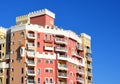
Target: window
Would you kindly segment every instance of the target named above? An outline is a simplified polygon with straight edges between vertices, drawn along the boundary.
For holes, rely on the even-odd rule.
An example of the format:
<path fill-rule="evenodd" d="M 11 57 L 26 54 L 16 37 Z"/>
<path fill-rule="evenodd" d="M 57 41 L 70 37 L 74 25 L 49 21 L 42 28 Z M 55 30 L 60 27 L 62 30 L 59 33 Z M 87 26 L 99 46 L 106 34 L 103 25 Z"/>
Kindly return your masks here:
<path fill-rule="evenodd" d="M 15 34 L 13 32 L 11 36 L 13 37 Z"/>
<path fill-rule="evenodd" d="M 3 46 L 4 48 L 4 43 Z"/>
<path fill-rule="evenodd" d="M 13 45 L 16 43 L 13 41 L 12 44 Z"/>
<path fill-rule="evenodd" d="M 21 77 L 21 83 L 24 83 L 24 79 L 25 78 Z"/>
<path fill-rule="evenodd" d="M 14 59 L 11 59 L 11 62 L 14 63 Z"/>
<path fill-rule="evenodd" d="M 46 60 L 46 63 L 49 64 L 49 60 Z"/>
<path fill-rule="evenodd" d="M 53 73 L 53 69 L 51 68 L 46 68 L 45 71 L 47 73 Z"/>
<path fill-rule="evenodd" d="M 53 64 L 53 62 L 54 61 L 50 60 L 50 64 Z"/>
<path fill-rule="evenodd" d="M 47 37 L 47 33 L 45 36 L 45 40 L 49 39 Z"/>
<path fill-rule="evenodd" d="M 53 83 L 53 80 L 54 79 L 50 78 L 50 83 Z"/>
<path fill-rule="evenodd" d="M 21 37 L 24 37 L 24 32 L 21 32 Z"/>
<path fill-rule="evenodd" d="M 2 48 L 0 44 L 0 46 L 0 51 Z"/>
<path fill-rule="evenodd" d="M 49 70 L 50 69 L 45 69 L 45 73 L 46 71 L 48 74 Z"/>
<path fill-rule="evenodd" d="M 11 68 L 11 71 L 14 72 L 14 68 Z"/>
<path fill-rule="evenodd" d="M 11 80 L 13 81 L 14 79 L 12 76 Z"/>
<path fill-rule="evenodd" d="M 45 77 L 45 83 L 48 83 L 49 82 L 47 77 L 46 79 Z"/>
<path fill-rule="evenodd" d="M 39 75 L 40 73 L 40 68 L 38 68 L 38 70 L 37 71 Z"/>
<path fill-rule="evenodd" d="M 38 59 L 38 63 L 41 63 L 41 61 L 42 60 Z"/>
<path fill-rule="evenodd" d="M 40 83 L 40 78 L 38 78 L 38 83 Z"/>
<path fill-rule="evenodd" d="M 50 73 L 53 73 L 53 71 L 54 70 L 50 69 Z"/>
<path fill-rule="evenodd" d="M 22 75 L 24 72 L 24 68 L 22 68 L 21 71 Z"/>
<path fill-rule="evenodd" d="M 14 51 L 12 49 L 11 54 L 14 54 Z"/>
<path fill-rule="evenodd" d="M 37 42 L 37 47 L 40 47 L 40 42 Z"/>
<path fill-rule="evenodd" d="M 40 33 L 39 32 L 37 36 L 38 36 L 39 39 L 40 37 Z"/>
<path fill-rule="evenodd" d="M 50 35 L 50 40 L 52 40 L 52 35 Z"/>
<path fill-rule="evenodd" d="M 19 39 L 18 44 L 21 44 L 21 40 L 20 41 Z"/>

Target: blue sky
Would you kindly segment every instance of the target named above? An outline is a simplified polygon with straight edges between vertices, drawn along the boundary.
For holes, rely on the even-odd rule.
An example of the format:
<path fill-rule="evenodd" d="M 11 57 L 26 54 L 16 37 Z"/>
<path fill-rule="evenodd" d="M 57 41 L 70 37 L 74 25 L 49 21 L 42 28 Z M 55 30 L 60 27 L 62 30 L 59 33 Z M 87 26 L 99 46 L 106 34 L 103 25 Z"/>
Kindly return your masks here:
<path fill-rule="evenodd" d="M 56 15 L 55 24 L 65 29 L 69 29 L 79 34 L 83 32 L 87 33 L 87 34 L 91 35 L 92 39 L 92 49 L 93 55 L 92 53 L 93 59 L 93 83 L 96 84 L 120 84 L 120 48 L 119 50 L 120 44 L 120 37 L 119 39 L 120 33 L 120 1 L 114 0 L 17 0 L 19 1 L 13 0 L 1 0 L 0 11 L 1 9 L 0 16 L 0 26 L 7 27 L 11 27 L 9 26 L 15 25 L 15 17 L 21 15 L 28 14 L 26 13 L 45 8 L 46 8 L 52 11 L 57 14 Z"/>

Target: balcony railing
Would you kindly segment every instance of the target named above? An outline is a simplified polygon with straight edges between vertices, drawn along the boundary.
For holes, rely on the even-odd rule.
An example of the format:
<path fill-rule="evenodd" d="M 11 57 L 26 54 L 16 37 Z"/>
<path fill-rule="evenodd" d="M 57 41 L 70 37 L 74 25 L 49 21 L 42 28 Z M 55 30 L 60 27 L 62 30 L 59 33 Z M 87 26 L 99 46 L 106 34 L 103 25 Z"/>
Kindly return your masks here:
<path fill-rule="evenodd" d="M 35 39 L 35 37 L 36 37 L 34 33 L 28 33 L 28 38 L 31 39 Z"/>
<path fill-rule="evenodd" d="M 84 84 L 84 79 L 81 77 L 77 77 L 77 79 L 76 80 L 80 83 Z"/>
<path fill-rule="evenodd" d="M 63 82 L 59 81 L 58 84 L 67 84 L 67 82 Z"/>
<path fill-rule="evenodd" d="M 68 60 L 70 62 L 77 65 L 84 66 L 83 62 L 82 62 L 79 60 L 69 57 Z"/>
<path fill-rule="evenodd" d="M 64 70 L 68 70 L 68 68 L 66 64 L 58 64 L 58 69 Z"/>
<path fill-rule="evenodd" d="M 87 64 L 88 68 L 92 69 L 90 68 L 92 68 L 92 64 Z"/>
<path fill-rule="evenodd" d="M 53 82 L 48 82 L 50 83 L 45 82 L 45 84 L 56 84 Z"/>
<path fill-rule="evenodd" d="M 6 59 L 10 59 L 10 54 L 6 54 Z"/>
<path fill-rule="evenodd" d="M 35 76 L 35 71 L 33 70 L 29 70 L 28 68 L 27 75 L 30 76 Z"/>
<path fill-rule="evenodd" d="M 91 54 L 92 53 L 91 49 L 87 49 L 87 53 Z"/>
<path fill-rule="evenodd" d="M 84 70 L 80 69 L 77 69 L 77 73 L 82 74 L 84 74 Z"/>
<path fill-rule="evenodd" d="M 63 44 L 67 44 L 67 40 L 63 38 L 55 38 L 55 43 Z"/>
<path fill-rule="evenodd" d="M 53 51 L 54 49 L 54 47 L 52 46 L 44 46 L 44 49 L 47 50 Z"/>
<path fill-rule="evenodd" d="M 68 72 L 65 73 L 59 72 L 58 75 L 59 78 L 68 78 L 67 73 Z"/>
<path fill-rule="evenodd" d="M 67 56 L 65 55 L 59 55 L 58 58 L 60 60 L 67 60 Z"/>
<path fill-rule="evenodd" d="M 10 66 L 10 64 L 8 62 L 6 65 L 6 68 L 9 68 Z"/>
<path fill-rule="evenodd" d="M 35 49 L 35 45 L 34 42 L 28 42 L 28 49 L 33 50 Z"/>
<path fill-rule="evenodd" d="M 92 80 L 88 80 L 88 83 L 91 84 L 92 84 Z"/>
<path fill-rule="evenodd" d="M 55 51 L 63 52 L 67 52 L 67 48 L 65 47 L 55 47 Z"/>
<path fill-rule="evenodd" d="M 32 60 L 28 60 L 27 62 L 28 66 L 35 66 L 35 62 Z"/>
<path fill-rule="evenodd" d="M 27 56 L 30 57 L 35 57 L 35 51 L 27 51 Z"/>
<path fill-rule="evenodd" d="M 27 84 L 35 84 L 35 80 L 33 79 L 28 79 L 27 82 Z"/>
<path fill-rule="evenodd" d="M 88 55 L 87 58 L 88 61 L 92 61 L 92 57 Z"/>
<path fill-rule="evenodd" d="M 78 50 L 82 50 L 82 46 L 80 45 L 78 45 L 77 48 Z"/>
<path fill-rule="evenodd" d="M 88 72 L 88 76 L 92 76 L 92 72 L 88 71 L 87 74 Z"/>

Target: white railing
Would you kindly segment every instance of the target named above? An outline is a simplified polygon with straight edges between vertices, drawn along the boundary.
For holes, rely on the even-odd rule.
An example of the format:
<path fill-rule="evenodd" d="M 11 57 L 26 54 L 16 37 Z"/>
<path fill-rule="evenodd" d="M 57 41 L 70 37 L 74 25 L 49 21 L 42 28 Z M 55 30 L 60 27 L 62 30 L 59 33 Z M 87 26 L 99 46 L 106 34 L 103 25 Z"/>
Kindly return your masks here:
<path fill-rule="evenodd" d="M 28 38 L 31 39 L 35 39 L 35 34 L 31 33 L 28 33 Z"/>

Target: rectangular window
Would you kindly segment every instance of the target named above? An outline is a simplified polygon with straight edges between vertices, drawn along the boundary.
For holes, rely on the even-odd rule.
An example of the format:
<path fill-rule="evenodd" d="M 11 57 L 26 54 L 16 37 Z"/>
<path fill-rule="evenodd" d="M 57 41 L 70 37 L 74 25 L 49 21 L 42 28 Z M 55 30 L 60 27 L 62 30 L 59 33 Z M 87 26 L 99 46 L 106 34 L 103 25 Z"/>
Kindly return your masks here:
<path fill-rule="evenodd" d="M 37 62 L 40 63 L 41 63 L 41 60 L 39 58 Z"/>
<path fill-rule="evenodd" d="M 38 68 L 37 73 L 40 74 L 40 68 Z"/>
<path fill-rule="evenodd" d="M 49 71 L 49 69 L 45 69 L 45 72 L 48 73 Z"/>
<path fill-rule="evenodd" d="M 40 47 L 40 42 L 37 42 L 37 47 Z"/>
<path fill-rule="evenodd" d="M 50 60 L 50 64 L 53 64 L 53 60 Z"/>
<path fill-rule="evenodd" d="M 50 40 L 52 40 L 52 35 L 50 35 Z"/>
<path fill-rule="evenodd" d="M 49 60 L 46 60 L 46 64 L 49 64 Z"/>
<path fill-rule="evenodd" d="M 21 71 L 22 75 L 24 72 L 24 68 L 22 68 Z"/>
<path fill-rule="evenodd" d="M 37 36 L 38 36 L 39 39 L 40 37 L 40 33 L 39 32 Z"/>
<path fill-rule="evenodd" d="M 50 73 L 53 73 L 53 71 L 54 70 L 50 69 Z"/>
<path fill-rule="evenodd" d="M 45 78 L 45 83 L 48 83 L 49 81 L 49 79 L 47 78 Z"/>
<path fill-rule="evenodd" d="M 11 80 L 13 81 L 14 79 L 12 76 Z"/>
<path fill-rule="evenodd" d="M 0 46 L 0 51 L 2 48 L 0 44 Z"/>
<path fill-rule="evenodd" d="M 50 83 L 53 83 L 53 80 L 54 79 L 50 78 Z"/>
<path fill-rule="evenodd" d="M 24 83 L 24 79 L 25 78 L 21 77 L 21 83 Z"/>
<path fill-rule="evenodd" d="M 49 39 L 48 38 L 48 35 L 46 33 L 45 35 L 45 40 Z"/>
<path fill-rule="evenodd" d="M 40 78 L 38 78 L 38 83 L 40 83 Z"/>

